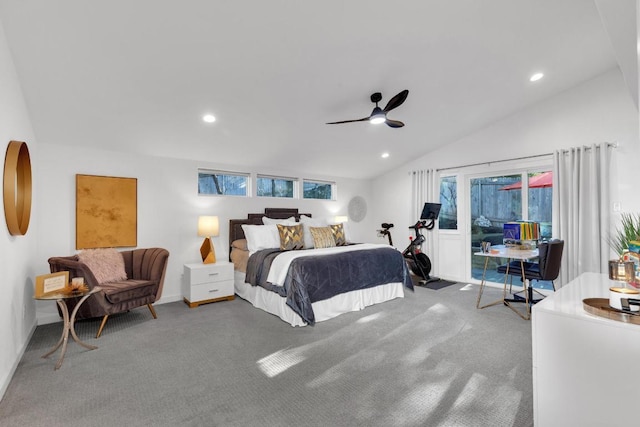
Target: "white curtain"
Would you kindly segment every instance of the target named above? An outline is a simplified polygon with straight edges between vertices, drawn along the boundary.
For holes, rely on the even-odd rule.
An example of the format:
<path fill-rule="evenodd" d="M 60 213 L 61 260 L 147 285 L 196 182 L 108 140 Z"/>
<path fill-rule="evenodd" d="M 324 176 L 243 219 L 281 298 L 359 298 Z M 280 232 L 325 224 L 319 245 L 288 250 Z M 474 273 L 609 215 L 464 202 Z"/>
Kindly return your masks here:
<path fill-rule="evenodd" d="M 561 287 L 584 272 L 606 272 L 609 249 L 607 241 L 607 235 L 609 228 L 609 188 L 610 146 L 607 142 L 589 147 L 579 147 L 554 152 L 553 213 L 553 236 L 565 241 L 564 250 L 558 283 Z"/>
<path fill-rule="evenodd" d="M 424 203 L 428 202 L 439 203 L 439 183 L 437 177 L 437 173 L 433 168 L 426 170 L 420 170 L 412 171 L 412 217 L 417 222 L 423 209 Z M 432 262 L 432 271 L 437 274 L 437 263 L 434 262 L 437 247 L 436 228 L 435 230 L 424 232 L 430 234 L 425 234 L 426 241 L 423 245 L 422 250 L 428 255 Z"/>

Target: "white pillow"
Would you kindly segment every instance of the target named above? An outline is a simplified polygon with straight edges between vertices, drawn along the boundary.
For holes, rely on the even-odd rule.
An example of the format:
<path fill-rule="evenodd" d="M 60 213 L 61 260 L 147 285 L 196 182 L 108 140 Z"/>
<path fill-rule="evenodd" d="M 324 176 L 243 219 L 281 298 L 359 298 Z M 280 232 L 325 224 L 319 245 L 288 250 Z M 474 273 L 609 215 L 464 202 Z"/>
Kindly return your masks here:
<path fill-rule="evenodd" d="M 265 225 L 255 225 L 243 224 L 242 226 L 247 242 L 247 247 L 250 255 L 257 251 L 264 249 L 276 248 L 280 248 L 280 239 L 277 227 L 275 224 Z"/>
<path fill-rule="evenodd" d="M 285 225 L 296 225 L 295 217 L 293 216 L 290 217 L 286 219 L 275 219 L 264 216 L 263 215 L 262 220 L 263 224 L 268 225 L 274 225 L 278 224 Z"/>
<path fill-rule="evenodd" d="M 300 221 L 303 225 L 304 249 L 314 248 L 314 242 L 313 237 L 310 230 L 310 227 L 321 227 L 328 226 L 327 220 L 323 219 L 317 219 L 313 218 L 303 215 L 300 216 Z"/>

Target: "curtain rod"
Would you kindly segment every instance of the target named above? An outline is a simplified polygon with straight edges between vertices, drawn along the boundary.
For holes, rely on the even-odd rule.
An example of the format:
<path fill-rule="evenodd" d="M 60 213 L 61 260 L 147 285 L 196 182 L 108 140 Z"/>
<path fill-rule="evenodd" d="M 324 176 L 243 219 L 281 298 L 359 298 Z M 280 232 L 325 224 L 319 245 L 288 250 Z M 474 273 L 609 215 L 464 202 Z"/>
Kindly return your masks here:
<path fill-rule="evenodd" d="M 554 153 L 543 153 L 545 154 L 540 154 L 499 160 L 482 162 L 457 166 L 453 167 L 449 167 L 436 169 L 437 172 L 468 167 L 483 165 L 490 165 L 494 163 L 509 162 L 509 161 L 524 160 L 541 157 L 551 156 Z M 607 148 L 617 148 L 617 143 L 607 143 Z M 571 151 L 569 148 L 560 150 L 563 154 L 567 153 Z M 591 149 L 591 146 L 584 146 L 581 148 L 587 149 Z"/>

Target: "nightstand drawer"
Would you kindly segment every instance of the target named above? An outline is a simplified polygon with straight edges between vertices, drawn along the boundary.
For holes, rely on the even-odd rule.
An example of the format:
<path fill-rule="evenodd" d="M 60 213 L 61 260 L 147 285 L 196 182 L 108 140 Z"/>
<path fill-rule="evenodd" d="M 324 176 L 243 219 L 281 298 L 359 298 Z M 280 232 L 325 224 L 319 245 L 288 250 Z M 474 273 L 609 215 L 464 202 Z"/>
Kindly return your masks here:
<path fill-rule="evenodd" d="M 203 301 L 227 297 L 234 295 L 234 280 L 225 280 L 227 281 L 222 281 L 193 285 L 187 290 L 187 299 L 191 302 Z"/>
<path fill-rule="evenodd" d="M 189 283 L 192 285 L 196 285 L 204 283 L 218 282 L 223 281 L 233 280 L 233 265 L 228 263 L 224 264 L 216 265 L 215 264 L 201 268 L 194 269 L 190 269 L 190 278 Z"/>

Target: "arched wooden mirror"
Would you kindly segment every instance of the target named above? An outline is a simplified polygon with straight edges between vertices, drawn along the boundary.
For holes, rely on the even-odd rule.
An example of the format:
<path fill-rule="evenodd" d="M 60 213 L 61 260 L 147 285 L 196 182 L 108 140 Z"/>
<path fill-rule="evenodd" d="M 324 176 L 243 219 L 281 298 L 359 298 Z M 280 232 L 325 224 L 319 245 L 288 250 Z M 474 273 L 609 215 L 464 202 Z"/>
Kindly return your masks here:
<path fill-rule="evenodd" d="M 11 235 L 25 235 L 29 226 L 32 198 L 32 181 L 30 157 L 26 142 L 14 141 L 10 141 L 6 151 L 4 167 L 3 192 L 3 196 L 5 217 L 8 229 Z"/>

